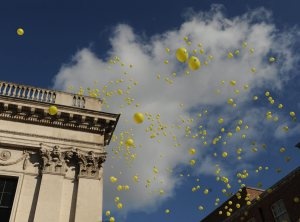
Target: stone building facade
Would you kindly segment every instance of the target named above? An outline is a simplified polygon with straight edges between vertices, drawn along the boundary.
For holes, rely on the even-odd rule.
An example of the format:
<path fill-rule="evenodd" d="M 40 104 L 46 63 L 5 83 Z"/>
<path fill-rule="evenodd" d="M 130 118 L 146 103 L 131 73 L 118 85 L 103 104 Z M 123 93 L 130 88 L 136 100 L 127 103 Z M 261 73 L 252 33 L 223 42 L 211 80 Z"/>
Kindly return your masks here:
<path fill-rule="evenodd" d="M 102 166 L 106 157 L 105 147 L 109 143 L 118 121 L 119 114 L 101 112 L 102 101 L 91 97 L 15 84 L 6 82 L 0 82 L 0 212 L 1 222 L 93 222 L 102 221 L 103 177 L 103 170 Z M 59 111 L 54 115 L 49 115 L 48 110 L 50 105 L 55 105 Z"/>

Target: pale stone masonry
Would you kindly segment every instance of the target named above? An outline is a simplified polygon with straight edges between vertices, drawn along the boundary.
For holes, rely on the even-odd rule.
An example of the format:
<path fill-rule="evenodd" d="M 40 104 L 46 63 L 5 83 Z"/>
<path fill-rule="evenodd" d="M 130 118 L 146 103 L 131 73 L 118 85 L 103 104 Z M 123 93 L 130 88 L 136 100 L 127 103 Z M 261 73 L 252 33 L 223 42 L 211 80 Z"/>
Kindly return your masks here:
<path fill-rule="evenodd" d="M 116 114 L 101 112 L 101 100 L 91 97 L 21 85 L 5 82 L 0 82 L 0 178 L 17 178 L 17 184 L 12 206 L 9 222 L 97 222 L 102 221 L 103 175 L 102 165 L 106 157 L 105 147 L 109 143 L 118 121 L 120 115 Z M 48 114 L 49 105 L 55 105 L 58 109 L 58 113 L 53 116 Z"/>

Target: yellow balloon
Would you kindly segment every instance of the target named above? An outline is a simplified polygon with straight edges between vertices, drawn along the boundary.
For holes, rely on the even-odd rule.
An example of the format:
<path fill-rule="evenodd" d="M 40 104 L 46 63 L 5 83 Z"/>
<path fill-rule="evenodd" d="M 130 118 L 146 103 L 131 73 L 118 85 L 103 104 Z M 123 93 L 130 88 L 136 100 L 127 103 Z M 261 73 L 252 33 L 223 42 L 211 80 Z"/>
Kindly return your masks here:
<path fill-rule="evenodd" d="M 198 208 L 200 210 L 204 210 L 204 207 L 200 205 Z"/>
<path fill-rule="evenodd" d="M 178 61 L 183 63 L 187 61 L 188 57 L 188 53 L 186 49 L 184 48 L 178 48 L 176 52 L 176 57 Z"/>
<path fill-rule="evenodd" d="M 232 105 L 234 102 L 235 101 L 231 98 L 230 97 L 227 101 L 228 104 Z"/>
<path fill-rule="evenodd" d="M 111 212 L 110 211 L 106 211 L 105 215 L 108 216 L 110 216 Z"/>
<path fill-rule="evenodd" d="M 120 89 L 118 89 L 117 92 L 120 96 L 121 95 L 123 94 L 123 91 Z"/>
<path fill-rule="evenodd" d="M 196 149 L 192 148 L 189 149 L 189 154 L 192 155 L 194 155 L 196 153 Z"/>
<path fill-rule="evenodd" d="M 123 208 L 123 204 L 122 203 L 118 203 L 117 206 L 118 209 L 122 209 Z"/>
<path fill-rule="evenodd" d="M 114 217 L 110 217 L 109 220 L 109 222 L 115 222 L 115 218 Z"/>
<path fill-rule="evenodd" d="M 129 146 L 133 146 L 134 144 L 134 140 L 130 138 L 126 140 L 126 145 Z"/>
<path fill-rule="evenodd" d="M 280 152 L 285 152 L 285 148 L 283 147 L 281 147 L 280 150 Z"/>
<path fill-rule="evenodd" d="M 196 161 L 193 159 L 189 161 L 190 165 L 192 166 L 196 164 Z"/>
<path fill-rule="evenodd" d="M 56 115 L 58 111 L 57 107 L 52 105 L 52 106 L 49 107 L 48 112 L 50 115 Z"/>
<path fill-rule="evenodd" d="M 233 58 L 234 57 L 232 52 L 229 52 L 227 56 L 229 59 Z"/>
<path fill-rule="evenodd" d="M 223 118 L 219 118 L 218 121 L 219 124 L 221 124 L 225 121 L 224 120 Z"/>
<path fill-rule="evenodd" d="M 110 179 L 111 182 L 113 183 L 117 182 L 117 178 L 113 176 L 111 176 Z"/>
<path fill-rule="evenodd" d="M 137 175 L 133 176 L 133 178 L 134 182 L 138 182 L 139 180 L 138 176 Z"/>
<path fill-rule="evenodd" d="M 227 152 L 223 152 L 222 155 L 225 159 L 228 155 L 228 153 Z"/>
<path fill-rule="evenodd" d="M 157 168 L 155 167 L 153 167 L 153 173 L 157 174 L 159 172 Z"/>
<path fill-rule="evenodd" d="M 134 121 L 138 124 L 142 123 L 144 120 L 144 115 L 142 113 L 138 112 L 136 113 L 135 113 L 133 117 Z"/>
<path fill-rule="evenodd" d="M 188 65 L 191 70 L 195 70 L 199 69 L 201 65 L 200 61 L 197 57 L 193 56 L 192 56 L 189 58 Z"/>
<path fill-rule="evenodd" d="M 231 80 L 230 83 L 230 85 L 235 86 L 236 85 L 236 81 L 235 80 Z"/>
<path fill-rule="evenodd" d="M 269 60 L 270 63 L 272 63 L 276 61 L 277 60 L 273 57 L 270 57 Z"/>
<path fill-rule="evenodd" d="M 22 28 L 18 28 L 17 30 L 17 34 L 20 36 L 22 36 L 24 34 L 24 30 Z"/>

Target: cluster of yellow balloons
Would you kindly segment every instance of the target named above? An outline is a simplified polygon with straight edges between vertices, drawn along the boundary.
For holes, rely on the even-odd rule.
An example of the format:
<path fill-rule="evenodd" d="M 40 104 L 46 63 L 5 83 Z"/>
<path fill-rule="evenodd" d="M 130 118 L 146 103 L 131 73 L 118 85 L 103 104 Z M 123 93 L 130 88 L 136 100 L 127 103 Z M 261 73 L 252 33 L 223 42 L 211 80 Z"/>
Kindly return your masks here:
<path fill-rule="evenodd" d="M 106 217 L 109 217 L 109 222 L 115 222 L 115 219 L 112 215 L 111 217 L 111 212 L 110 211 L 106 211 L 105 213 Z"/>
<path fill-rule="evenodd" d="M 176 124 L 168 126 L 160 120 L 160 115 L 147 113 L 135 112 L 132 117 L 131 121 L 125 120 L 131 124 L 134 123 L 139 125 L 139 127 L 144 127 L 150 138 L 155 140 L 160 141 L 160 136 L 165 136 L 170 134 L 174 141 L 174 148 L 182 146 L 177 140 L 176 135 L 172 130 L 183 129 L 187 138 L 191 138 L 200 139 L 203 146 L 213 146 L 221 143 L 226 146 L 226 139 L 233 139 L 236 135 L 240 135 L 242 139 L 250 138 L 252 134 L 245 134 L 244 131 L 248 129 L 248 125 L 245 125 L 241 119 L 237 121 L 234 126 L 227 130 L 227 124 L 230 120 L 227 116 L 219 117 L 215 121 L 220 128 L 219 135 L 214 136 L 210 139 L 211 135 L 205 123 L 199 127 L 199 131 L 194 133 L 194 129 L 187 124 L 193 125 L 194 118 L 189 118 L 185 119 L 180 117 L 181 124 Z M 136 154 L 129 152 L 134 150 L 138 147 L 143 147 L 135 143 L 133 134 L 125 133 L 117 139 L 111 141 L 119 141 L 118 149 L 113 150 L 114 154 L 119 158 L 135 159 Z M 192 57 L 186 48 L 182 47 L 177 49 L 176 54 L 176 59 L 182 63 L 187 63 L 189 70 L 197 70 L 202 67 L 199 59 L 196 55 L 196 50 L 191 51 Z M 102 92 L 103 97 L 108 98 L 114 95 L 122 96 L 126 95 L 125 101 L 127 105 L 134 104 L 135 99 L 129 96 L 131 86 L 126 87 L 117 87 L 111 90 L 106 87 Z M 231 187 L 231 179 L 229 185 L 229 179 L 221 174 L 221 168 L 216 169 L 217 181 L 223 182 L 222 192 L 227 196 Z M 236 95 L 241 93 L 242 89 L 249 90 L 249 84 L 239 87 L 239 82 L 230 79 L 222 81 L 222 85 L 226 88 L 225 81 L 227 81 L 230 88 Z M 149 185 L 165 170 L 154 166 L 152 169 L 153 179 L 148 177 L 146 180 L 146 188 L 153 188 Z M 187 162 L 192 166 L 195 166 L 198 160 L 198 148 L 189 148 L 185 153 L 194 157 Z M 219 153 L 215 152 L 213 154 L 215 158 L 227 159 L 233 155 L 227 150 Z M 237 182 L 242 184 L 242 180 L 249 177 L 250 172 L 243 171 L 237 174 Z M 230 95 L 226 102 L 233 107 L 237 107 L 238 98 Z M 229 207 L 223 211 L 219 211 L 228 216 L 232 215 L 232 210 L 235 204 L 228 202 Z M 241 159 L 246 150 L 242 148 L 236 148 L 237 160 Z M 240 53 L 238 49 L 227 54 L 227 59 L 232 59 Z M 130 178 L 136 185 L 142 181 L 136 173 Z M 129 185 L 115 185 L 116 190 L 120 191 L 129 189 Z M 266 118 L 276 120 L 275 114 L 270 111 L 266 112 Z M 208 114 L 208 111 L 206 110 L 197 116 L 203 120 Z M 123 208 L 123 204 L 119 202 L 119 198 L 116 198 L 116 206 L 119 210 Z M 271 96 L 269 91 L 265 93 L 272 105 L 275 101 Z M 288 117 L 295 119 L 297 114 L 291 110 Z M 49 115 L 55 115 L 58 111 L 53 107 L 51 113 L 49 107 Z M 111 61 L 111 64 L 116 64 L 120 62 L 120 58 L 116 58 Z M 196 192 L 200 189 L 200 185 L 192 187 L 192 192 Z M 166 192 L 162 189 L 158 189 L 154 191 L 162 195 Z M 281 154 L 286 152 L 285 147 L 277 148 Z M 118 179 L 115 177 L 110 177 L 111 183 L 116 183 Z M 95 90 L 87 91 L 99 96 L 99 91 Z M 258 148 L 255 146 L 250 149 L 254 152 L 258 152 Z M 204 189 L 203 194 L 209 194 L 210 189 Z M 252 66 L 251 70 L 254 74 L 257 72 L 256 68 Z M 270 56 L 269 62 L 275 62 L 275 58 Z M 255 52 L 253 48 L 248 50 L 251 55 Z M 262 170 L 261 165 L 255 172 L 257 173 Z M 146 126 L 145 120 L 153 121 Z M 204 206 L 200 205 L 197 209 L 204 210 Z M 168 59 L 162 60 L 166 64 L 170 63 Z M 253 100 L 258 100 L 258 96 L 252 96 Z M 166 51 L 169 55 L 171 50 L 167 47 Z M 243 47 L 247 48 L 247 43 L 243 42 Z M 123 156 L 119 156 L 123 151 L 127 152 Z M 251 204 L 251 200 L 246 200 L 246 204 Z M 240 208 L 240 204 L 236 202 L 236 208 Z M 279 103 L 278 108 L 282 109 L 283 105 Z M 170 210 L 166 208 L 165 213 L 169 214 Z M 134 66 L 130 63 L 129 68 L 134 69 Z M 204 54 L 204 50 L 200 49 L 200 54 Z M 284 130 L 288 131 L 288 126 L 284 126 Z M 157 74 L 160 80 L 162 74 Z M 118 80 L 117 84 L 124 81 Z M 129 72 L 123 74 L 128 76 Z M 130 189 L 135 189 L 133 185 Z M 219 204 L 219 199 L 215 204 Z M 171 75 L 176 76 L 175 72 Z M 107 100 L 103 102 L 108 104 Z M 181 173 L 180 176 L 186 176 Z M 189 46 L 191 42 L 187 42 Z M 182 103 L 179 107 L 183 107 Z M 166 132 L 166 129 L 171 130 Z M 84 93 L 81 89 L 82 95 Z"/>
<path fill-rule="evenodd" d="M 189 57 L 189 55 L 187 51 L 187 49 L 182 47 L 183 48 L 178 48 L 176 52 L 176 57 L 179 62 L 184 63 L 188 61 L 188 67 L 192 70 L 196 70 L 200 68 L 201 67 L 201 63 L 198 57 L 194 56 Z"/>
<path fill-rule="evenodd" d="M 118 180 L 116 177 L 112 176 L 111 175 L 110 180 L 112 183 L 116 183 Z"/>

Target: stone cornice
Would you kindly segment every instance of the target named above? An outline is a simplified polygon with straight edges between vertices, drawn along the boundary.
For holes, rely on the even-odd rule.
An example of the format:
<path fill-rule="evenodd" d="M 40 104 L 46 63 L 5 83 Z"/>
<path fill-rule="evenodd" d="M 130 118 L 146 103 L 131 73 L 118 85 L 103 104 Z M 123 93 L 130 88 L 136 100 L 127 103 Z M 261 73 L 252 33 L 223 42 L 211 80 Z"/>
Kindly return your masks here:
<path fill-rule="evenodd" d="M 111 139 L 114 130 L 117 124 L 120 115 L 91 110 L 87 110 L 80 108 L 58 105 L 57 107 L 59 111 L 56 115 L 52 116 L 48 114 L 48 109 L 51 104 L 43 102 L 32 101 L 23 99 L 5 96 L 0 95 L 0 119 L 27 123 L 32 124 L 42 125 L 59 128 L 68 129 L 104 135 L 104 145 L 108 145 Z"/>

